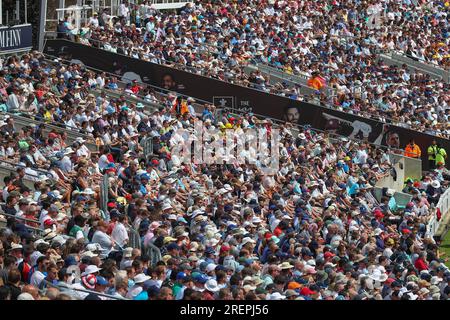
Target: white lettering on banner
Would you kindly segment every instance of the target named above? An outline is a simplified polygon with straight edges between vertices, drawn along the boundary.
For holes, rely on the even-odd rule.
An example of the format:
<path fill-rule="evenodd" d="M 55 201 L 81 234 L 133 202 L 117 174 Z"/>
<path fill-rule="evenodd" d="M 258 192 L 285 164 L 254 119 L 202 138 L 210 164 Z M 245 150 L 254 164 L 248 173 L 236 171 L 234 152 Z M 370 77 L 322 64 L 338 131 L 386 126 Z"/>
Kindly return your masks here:
<path fill-rule="evenodd" d="M 6 29 L 7 30 L 0 30 L 0 47 L 1 49 L 5 49 L 11 47 L 17 47 L 21 45 L 21 29 L 14 29 L 10 30 Z"/>
<path fill-rule="evenodd" d="M 181 163 L 188 164 L 192 163 L 209 165 L 216 164 L 232 164 L 236 165 L 249 164 L 256 165 L 264 175 L 275 175 L 279 170 L 279 146 L 281 139 L 278 129 L 271 128 L 270 132 L 264 128 L 247 128 L 244 132 L 241 128 L 221 130 L 214 127 L 210 127 L 204 126 L 202 121 L 196 121 L 193 130 L 179 129 L 175 131 L 174 135 L 176 142 L 170 148 L 172 158 L 176 158 Z"/>

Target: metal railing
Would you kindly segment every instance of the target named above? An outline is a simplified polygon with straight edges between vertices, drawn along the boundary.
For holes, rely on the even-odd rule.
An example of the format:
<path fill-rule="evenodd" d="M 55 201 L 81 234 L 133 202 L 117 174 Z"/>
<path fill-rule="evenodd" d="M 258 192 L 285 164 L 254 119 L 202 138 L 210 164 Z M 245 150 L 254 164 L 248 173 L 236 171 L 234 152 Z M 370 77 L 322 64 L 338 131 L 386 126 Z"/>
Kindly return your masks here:
<path fill-rule="evenodd" d="M 69 291 L 73 291 L 86 293 L 91 294 L 91 293 L 99 296 L 107 298 L 107 300 L 130 300 L 130 299 L 123 297 L 114 296 L 109 294 L 102 293 L 91 290 L 78 288 L 75 288 L 67 286 L 56 285 L 44 279 L 46 285 L 58 289 L 62 293 L 63 293 L 67 294 L 73 298 L 74 298 L 73 294 Z M 45 295 L 46 289 L 43 290 L 43 291 Z M 80 299 L 75 299 L 78 300 Z"/>
<path fill-rule="evenodd" d="M 150 262 L 149 262 L 152 267 L 154 267 L 158 262 L 162 260 L 161 250 L 152 243 L 150 241 L 147 245 L 143 246 L 143 248 L 142 253 L 148 255 L 150 258 Z"/>
<path fill-rule="evenodd" d="M 141 238 L 138 232 L 130 225 L 128 225 L 127 229 L 128 233 L 129 241 L 128 245 L 133 248 L 141 249 Z"/>
<path fill-rule="evenodd" d="M 108 174 L 104 174 L 100 185 L 100 209 L 103 211 L 107 211 L 107 206 L 109 195 L 109 176 Z"/>
<path fill-rule="evenodd" d="M 289 82 L 311 89 L 312 91 L 316 91 L 316 90 L 308 86 L 307 82 L 309 78 L 306 74 L 295 73 L 291 74 L 284 71 L 278 67 L 270 65 L 258 63 L 256 67 L 262 72 Z M 334 96 L 334 90 L 328 86 L 323 90 L 329 98 Z"/>
<path fill-rule="evenodd" d="M 153 155 L 153 137 L 151 136 L 147 136 L 141 139 L 140 143 L 143 149 L 144 156 L 147 160 L 148 156 Z"/>
<path fill-rule="evenodd" d="M 430 64 L 430 62 L 422 59 L 411 57 L 400 51 L 395 50 L 389 52 L 389 56 L 393 59 L 406 64 L 427 74 L 429 74 L 438 78 L 442 78 L 446 83 L 450 83 L 450 71 L 444 69 L 437 65 Z"/>
<path fill-rule="evenodd" d="M 64 131 L 67 135 L 67 139 L 69 143 L 73 142 L 78 138 L 82 138 L 88 141 L 84 144 L 92 151 L 96 151 L 97 149 L 96 145 L 88 142 L 91 138 L 91 137 L 82 133 L 78 132 L 78 129 L 62 124 L 59 126 L 36 120 L 31 117 L 26 117 L 22 115 L 6 112 L 2 112 L 2 114 L 9 116 L 14 119 L 16 125 L 19 130 L 25 127 L 39 126 L 43 126 L 43 131 L 47 133 L 51 131 L 55 131 L 60 133 Z"/>
<path fill-rule="evenodd" d="M 21 217 L 5 213 L 1 208 L 0 211 L 1 209 L 0 215 L 11 218 L 12 219 L 18 219 L 23 221 L 32 223 L 36 224 L 40 224 L 41 223 L 37 220 Z M 30 226 L 25 223 L 25 227 L 36 237 L 41 237 L 44 232 L 42 229 Z"/>
<path fill-rule="evenodd" d="M 400 66 L 404 64 L 407 64 L 410 69 L 412 69 L 416 72 L 417 72 L 430 75 L 431 77 L 439 80 L 443 80 L 443 76 L 440 74 L 435 73 L 432 71 L 423 69 L 424 65 L 422 64 L 415 63 L 414 65 L 412 62 L 414 60 L 406 61 L 404 60 L 406 59 L 399 59 L 402 57 L 399 55 L 396 56 L 391 53 L 393 52 L 386 52 L 378 55 L 379 59 L 380 59 L 385 63 L 389 65 L 395 65 Z"/>

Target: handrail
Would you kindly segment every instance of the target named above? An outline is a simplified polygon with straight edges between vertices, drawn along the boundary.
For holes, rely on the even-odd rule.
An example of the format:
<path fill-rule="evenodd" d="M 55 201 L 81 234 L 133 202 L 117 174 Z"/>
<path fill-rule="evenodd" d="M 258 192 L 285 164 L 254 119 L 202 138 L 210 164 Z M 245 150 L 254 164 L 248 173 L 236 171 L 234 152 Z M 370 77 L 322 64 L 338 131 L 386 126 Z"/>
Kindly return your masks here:
<path fill-rule="evenodd" d="M 86 289 L 77 288 L 61 286 L 56 285 L 44 279 L 43 282 L 44 280 L 46 284 L 55 288 L 59 289 L 62 294 L 64 290 L 65 291 L 72 291 L 70 290 L 77 291 L 87 293 L 91 293 L 96 295 L 106 297 L 110 299 L 119 300 L 130 300 L 130 299 L 123 297 L 114 296 L 107 294 L 94 291 Z"/>
<path fill-rule="evenodd" d="M 403 58 L 407 59 L 412 60 L 421 64 L 428 68 L 433 69 L 434 69 L 438 72 L 433 72 L 435 73 L 440 72 L 444 72 L 448 73 L 450 72 L 446 68 L 436 64 L 434 64 L 427 60 L 419 57 L 415 57 L 411 56 L 400 50 L 396 49 L 390 51 L 392 55 L 392 56 L 395 60 L 395 55 L 401 56 Z"/>
<path fill-rule="evenodd" d="M 0 165 L 3 163 L 5 163 L 14 167 L 15 170 L 17 170 L 17 168 L 25 168 L 25 166 L 21 165 L 20 165 L 17 163 L 12 162 L 5 160 L 1 159 L 3 160 L 0 160 Z M 35 168 L 31 168 L 31 169 L 40 173 L 47 176 L 48 175 L 48 171 L 44 170 L 45 169 Z M 29 174 L 25 174 L 27 175 L 38 178 L 38 176 L 31 175 Z M 4 166 L 2 167 L 9 169 L 8 167 Z"/>
<path fill-rule="evenodd" d="M 391 60 L 390 63 L 392 64 L 396 64 L 400 65 L 401 64 L 405 64 L 409 66 L 409 68 L 413 69 L 417 72 L 427 74 L 431 76 L 440 80 L 442 80 L 444 76 L 435 73 L 431 71 L 426 70 L 418 66 L 413 65 L 401 60 L 397 59 L 390 54 L 382 53 L 380 55 L 379 53 L 379 58 L 384 61 L 385 60 Z"/>
<path fill-rule="evenodd" d="M 17 119 L 28 122 L 32 121 L 32 124 L 37 125 L 43 125 L 53 130 L 64 130 L 73 135 L 77 135 L 81 137 L 90 138 L 92 138 L 91 137 L 85 134 L 81 133 L 77 127 L 73 127 L 62 123 L 60 124 L 65 126 L 64 127 L 60 127 L 56 125 L 48 123 L 43 121 L 37 120 L 34 118 L 32 118 L 36 115 L 33 115 L 29 117 L 24 116 L 23 113 L 13 113 L 6 111 L 1 114 L 5 114 L 15 119 L 16 120 Z M 66 130 L 69 129 L 71 130 Z"/>
<path fill-rule="evenodd" d="M 96 145 L 92 141 L 92 137 L 74 130 L 73 127 L 66 126 L 64 123 L 61 123 L 61 126 L 51 124 L 37 120 L 33 118 L 24 117 L 20 115 L 7 112 L 2 112 L 1 114 L 6 114 L 15 120 L 16 124 L 22 127 L 31 126 L 43 126 L 44 130 L 48 132 L 51 131 L 55 131 L 59 133 L 62 132 L 66 133 L 69 141 L 74 141 L 80 137 L 86 140 L 86 146 L 91 150 L 96 150 Z"/>
<path fill-rule="evenodd" d="M 372 113 L 368 113 L 363 111 L 357 111 L 360 115 L 369 117 L 369 118 L 380 122 L 393 124 L 393 125 L 411 129 L 412 130 L 416 130 L 410 125 L 407 126 L 409 127 L 405 127 L 405 124 L 384 115 L 376 115 Z M 324 108 L 332 110 L 340 110 L 332 105 L 321 102 L 319 105 Z M 214 78 L 216 80 L 224 82 L 229 83 L 243 87 L 245 86 L 232 82 Z M 89 47 L 89 46 L 79 42 L 74 42 L 67 39 L 57 39 L 61 40 L 75 43 Z M 172 63 L 168 64 L 161 64 L 169 67 L 176 67 L 177 63 Z M 196 72 L 190 72 L 204 76 L 201 70 L 195 69 Z M 450 138 L 446 136 L 440 136 L 429 134 L 429 135 L 446 139 Z M 254 87 L 249 87 L 258 91 L 267 93 L 268 92 Z M 109 52 L 109 51 L 103 48 L 91 46 L 91 47 Z M 118 53 L 113 53 L 129 58 L 133 58 L 133 57 Z M 182 66 L 181 70 L 188 71 L 187 66 L 181 65 Z M 282 96 L 278 93 L 271 92 L 271 94 Z M 355 113 L 348 112 L 341 110 L 341 112 L 351 114 Z M 92 41 L 103 43 L 97 40 L 88 39 Z M 165 89 L 159 88 L 163 90 L 170 91 Z M 96 68 L 89 68 L 94 70 Z M 151 87 L 152 85 L 147 84 Z"/>
<path fill-rule="evenodd" d="M 21 217 L 13 215 L 6 213 L 2 210 L 2 212 L 0 214 L 5 216 L 17 219 L 20 219 L 28 222 L 37 223 L 39 224 L 40 222 L 37 220 Z M 42 231 L 41 229 L 38 230 Z M 3 202 L 2 204 L 4 204 Z"/>
<path fill-rule="evenodd" d="M 180 70 L 199 75 L 207 77 L 211 77 L 211 75 L 205 72 L 199 68 L 181 64 L 176 62 L 172 62 L 160 61 L 162 62 L 157 64 Z M 276 86 L 268 84 L 264 85 L 274 94 L 280 95 L 284 91 L 279 90 Z M 127 55 L 120 53 L 114 52 L 99 46 L 89 46 L 91 47 L 127 57 L 130 58 L 135 58 L 131 55 Z M 106 43 L 101 41 L 89 38 L 88 41 L 96 43 L 100 45 L 104 45 Z M 219 79 L 213 78 L 216 80 L 234 84 L 239 85 L 229 80 L 238 80 L 230 77 L 226 81 Z M 238 66 L 243 73 L 245 73 L 245 67 L 251 65 L 250 63 L 247 65 L 242 65 Z M 248 88 L 249 87 L 259 91 L 265 92 L 264 90 L 260 90 L 253 84 L 249 84 Z M 57 39 L 59 40 L 63 40 L 71 42 L 70 40 L 66 39 Z M 79 44 L 86 45 L 80 42 L 74 42 Z M 315 90 L 307 86 L 303 86 L 313 90 Z M 120 48 L 124 49 L 124 47 L 116 47 Z M 153 63 L 149 61 L 143 60 L 151 63 Z M 205 44 L 201 44 L 202 47 Z"/>

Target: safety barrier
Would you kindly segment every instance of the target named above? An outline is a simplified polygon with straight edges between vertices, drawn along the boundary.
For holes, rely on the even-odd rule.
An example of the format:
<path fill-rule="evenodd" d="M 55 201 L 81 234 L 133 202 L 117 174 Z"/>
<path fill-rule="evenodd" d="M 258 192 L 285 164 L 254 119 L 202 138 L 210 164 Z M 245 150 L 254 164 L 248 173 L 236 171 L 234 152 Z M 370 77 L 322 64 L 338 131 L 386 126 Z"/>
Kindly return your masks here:
<path fill-rule="evenodd" d="M 398 52 L 391 52 L 390 57 L 395 60 L 408 65 L 418 70 L 421 70 L 425 73 L 434 76 L 442 77 L 443 81 L 450 84 L 450 73 L 449 71 L 433 65 L 429 63 L 420 61 L 420 60 L 405 55 L 405 54 Z"/>
<path fill-rule="evenodd" d="M 282 81 L 286 81 L 290 82 L 294 84 L 300 85 L 303 87 L 309 88 L 311 92 L 305 90 L 305 94 L 313 94 L 316 90 L 308 86 L 307 82 L 309 78 L 307 74 L 290 74 L 283 71 L 276 67 L 260 63 L 255 66 L 262 72 L 268 74 L 272 77 L 280 78 Z M 333 89 L 327 87 L 325 90 L 327 97 L 333 96 Z"/>
<path fill-rule="evenodd" d="M 24 166 L 19 165 L 19 164 L 3 160 L 0 160 L 0 182 L 2 182 L 5 177 L 17 172 L 17 168 L 21 167 L 24 168 Z M 27 172 L 23 178 L 23 181 L 26 187 L 32 189 L 34 188 L 34 184 L 38 179 L 38 175 L 42 174 L 47 176 L 47 172 L 39 169 L 31 168 L 39 174 L 37 175 L 32 175 L 28 173 Z"/>
<path fill-rule="evenodd" d="M 232 77 L 224 79 L 219 79 L 210 73 L 205 71 L 205 69 L 191 67 L 174 63 L 168 63 L 164 61 L 157 61 L 155 64 L 161 65 L 172 68 L 189 72 L 198 75 L 202 75 L 209 78 L 213 78 L 214 80 L 237 85 L 243 87 L 247 87 L 249 86 L 244 86 L 240 83 L 236 83 Z M 404 128 L 410 129 L 411 127 L 403 122 L 390 118 L 363 111 L 358 111 L 356 115 L 362 116 L 375 121 L 386 123 Z M 342 110 L 341 106 L 338 109 L 335 105 L 325 101 L 318 101 L 318 99 L 311 100 L 305 101 L 309 103 L 333 110 L 339 109 L 337 110 L 350 114 L 355 114 L 355 110 Z M 81 45 L 110 52 L 105 46 L 105 43 L 97 40 L 89 39 L 89 42 L 96 45 L 88 45 L 81 43 L 78 44 Z M 250 86 L 254 90 L 271 94 L 285 97 L 285 94 L 281 91 L 273 90 L 263 90 Z M 45 56 L 57 58 L 53 53 L 54 49 L 51 44 L 46 50 Z M 135 58 L 131 56 L 119 53 L 114 53 L 115 55 L 130 58 Z M 60 39 L 57 43 L 62 41 L 70 43 L 78 43 L 67 39 Z M 154 85 L 146 84 L 148 86 L 155 88 L 158 88 Z M 89 67 L 89 69 L 96 70 L 95 68 Z M 165 90 L 160 88 L 159 88 L 156 90 Z M 201 100 L 196 98 L 197 102 Z M 394 64 L 398 64 L 397 60 Z M 47 53 L 52 52 L 52 55 Z M 391 58 L 384 55 L 389 59 Z M 58 53 L 59 55 L 64 53 Z M 207 101 L 206 103 L 211 103 Z M 330 88 L 331 90 L 335 89 Z"/>
<path fill-rule="evenodd" d="M 380 59 L 385 63 L 390 66 L 393 65 L 401 67 L 404 64 L 406 64 L 406 62 L 399 60 L 394 59 L 391 54 L 390 54 L 383 53 L 378 55 L 379 60 Z M 408 67 L 416 72 L 422 73 L 425 74 L 429 74 L 432 78 L 440 80 L 443 80 L 443 76 L 439 74 L 437 74 L 431 71 L 429 71 L 422 69 L 422 66 L 414 65 L 408 65 Z"/>
<path fill-rule="evenodd" d="M 16 130 L 20 130 L 25 127 L 36 127 L 42 125 L 44 133 L 49 133 L 50 131 L 63 132 L 67 133 L 67 142 L 70 144 L 74 142 L 77 138 L 81 138 L 87 141 L 85 143 L 89 150 L 93 151 L 97 151 L 97 146 L 94 144 L 89 142 L 90 137 L 77 131 L 78 129 L 66 126 L 62 127 L 54 125 L 44 122 L 33 119 L 30 117 L 26 117 L 22 115 L 6 112 L 0 113 L 3 115 L 2 119 L 5 119 L 6 115 L 14 119 L 15 126 Z"/>

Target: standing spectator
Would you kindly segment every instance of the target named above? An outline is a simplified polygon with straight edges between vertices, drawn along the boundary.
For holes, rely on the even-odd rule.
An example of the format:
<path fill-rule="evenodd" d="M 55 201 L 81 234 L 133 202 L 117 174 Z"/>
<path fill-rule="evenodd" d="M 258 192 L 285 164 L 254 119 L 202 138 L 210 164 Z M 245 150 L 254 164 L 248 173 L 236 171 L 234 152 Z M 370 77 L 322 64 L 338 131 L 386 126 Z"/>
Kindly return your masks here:
<path fill-rule="evenodd" d="M 405 151 L 404 155 L 407 157 L 416 158 L 420 158 L 421 156 L 421 152 L 420 147 L 416 144 L 415 143 L 414 139 L 411 139 L 405 149 Z"/>
<path fill-rule="evenodd" d="M 427 152 L 428 156 L 429 166 L 430 169 L 434 169 L 436 166 L 436 157 L 438 150 L 439 147 L 438 146 L 436 140 L 433 140 L 431 145 L 428 147 Z"/>

